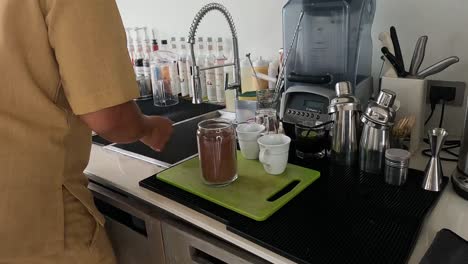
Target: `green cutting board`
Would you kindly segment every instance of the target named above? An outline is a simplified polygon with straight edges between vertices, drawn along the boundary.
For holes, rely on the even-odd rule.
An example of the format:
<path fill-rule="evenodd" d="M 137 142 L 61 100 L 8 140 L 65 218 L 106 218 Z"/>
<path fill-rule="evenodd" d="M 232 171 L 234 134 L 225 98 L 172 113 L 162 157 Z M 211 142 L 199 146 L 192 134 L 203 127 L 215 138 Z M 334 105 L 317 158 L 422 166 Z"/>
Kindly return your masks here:
<path fill-rule="evenodd" d="M 242 157 L 239 151 L 238 156 L 238 179 L 229 185 L 224 187 L 214 187 L 204 184 L 201 179 L 201 171 L 198 157 L 191 159 L 158 174 L 157 178 L 162 181 L 191 193 L 205 199 L 257 221 L 263 221 L 267 219 L 316 180 L 320 177 L 320 172 L 289 164 L 285 172 L 281 175 L 274 176 L 268 174 L 264 171 L 263 166 L 258 160 L 247 160 Z"/>

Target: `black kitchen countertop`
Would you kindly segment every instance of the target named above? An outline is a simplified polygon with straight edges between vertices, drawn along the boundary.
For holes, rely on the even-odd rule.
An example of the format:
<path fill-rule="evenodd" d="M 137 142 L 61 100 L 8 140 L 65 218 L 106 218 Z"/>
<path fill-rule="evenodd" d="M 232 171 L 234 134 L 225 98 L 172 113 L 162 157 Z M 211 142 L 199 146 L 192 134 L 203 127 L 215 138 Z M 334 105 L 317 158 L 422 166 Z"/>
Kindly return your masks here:
<path fill-rule="evenodd" d="M 262 222 L 255 221 L 158 180 L 156 176 L 143 180 L 140 185 L 196 210 L 226 224 L 228 230 L 244 237 L 270 250 L 299 263 L 406 263 L 416 242 L 425 217 L 436 203 L 441 193 L 428 192 L 420 188 L 424 173 L 420 171 L 410 170 L 408 181 L 403 187 L 397 187 L 385 184 L 383 176 L 363 173 L 356 169 L 332 165 L 325 161 L 308 164 L 291 158 L 291 163 L 321 171 L 320 178 L 266 221 Z M 443 187 L 447 185 L 448 179 L 444 179 Z"/>

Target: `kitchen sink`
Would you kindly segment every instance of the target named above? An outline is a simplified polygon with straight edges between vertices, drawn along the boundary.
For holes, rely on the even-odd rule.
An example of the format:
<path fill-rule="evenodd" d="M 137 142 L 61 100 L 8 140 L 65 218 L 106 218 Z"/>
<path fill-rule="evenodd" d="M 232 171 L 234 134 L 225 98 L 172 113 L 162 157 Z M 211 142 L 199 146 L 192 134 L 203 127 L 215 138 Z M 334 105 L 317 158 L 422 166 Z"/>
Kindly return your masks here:
<path fill-rule="evenodd" d="M 194 104 L 189 100 L 185 98 L 179 98 L 179 104 L 173 106 L 165 107 L 157 107 L 153 105 L 153 100 L 149 99 L 141 100 L 137 100 L 136 102 L 143 114 L 150 116 L 161 116 L 166 117 L 170 119 L 176 123 L 209 113 L 215 111 L 220 110 L 224 108 L 224 106 L 215 104 L 206 103 L 198 104 Z M 92 140 L 94 144 L 101 146 L 107 146 L 113 144 L 98 135 L 93 135 Z"/>
<path fill-rule="evenodd" d="M 163 151 L 164 152 L 157 152 L 148 147 L 144 144 L 140 142 L 137 142 L 129 144 L 117 144 L 106 146 L 105 149 L 106 149 L 120 153 L 124 155 L 139 159 L 162 167 L 167 168 L 193 157 L 198 153 L 196 134 L 198 127 L 198 123 L 204 120 L 221 117 L 220 111 L 213 111 L 208 113 L 182 121 L 174 124 L 174 132 L 170 140 Z"/>

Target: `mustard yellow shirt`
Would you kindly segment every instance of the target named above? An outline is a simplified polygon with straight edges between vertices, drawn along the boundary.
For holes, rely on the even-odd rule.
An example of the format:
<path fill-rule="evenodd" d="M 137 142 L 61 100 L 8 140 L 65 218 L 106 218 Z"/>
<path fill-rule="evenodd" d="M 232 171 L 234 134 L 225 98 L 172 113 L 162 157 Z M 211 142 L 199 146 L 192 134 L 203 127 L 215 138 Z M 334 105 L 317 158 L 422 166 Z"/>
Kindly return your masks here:
<path fill-rule="evenodd" d="M 0 261 L 13 258 L 57 254 L 64 250 L 64 209 L 62 191 L 64 187 L 85 205 L 100 225 L 105 221 L 94 206 L 90 192 L 86 189 L 87 181 L 83 173 L 89 158 L 91 142 L 91 131 L 77 116 L 126 102 L 139 96 L 126 45 L 126 37 L 120 16 L 114 0 L 0 0 Z"/>

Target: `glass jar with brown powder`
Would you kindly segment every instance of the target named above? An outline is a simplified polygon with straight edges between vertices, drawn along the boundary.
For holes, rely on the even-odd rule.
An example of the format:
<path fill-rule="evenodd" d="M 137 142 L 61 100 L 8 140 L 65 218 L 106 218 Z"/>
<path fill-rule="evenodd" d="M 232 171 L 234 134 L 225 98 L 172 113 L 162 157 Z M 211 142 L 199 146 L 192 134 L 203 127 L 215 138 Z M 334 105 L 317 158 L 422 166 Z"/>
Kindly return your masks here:
<path fill-rule="evenodd" d="M 229 184 L 236 180 L 238 176 L 237 171 L 237 150 L 235 130 L 233 124 L 229 120 L 221 119 L 212 119 L 203 121 L 198 124 L 197 139 L 202 179 L 207 185 L 224 186 Z"/>

